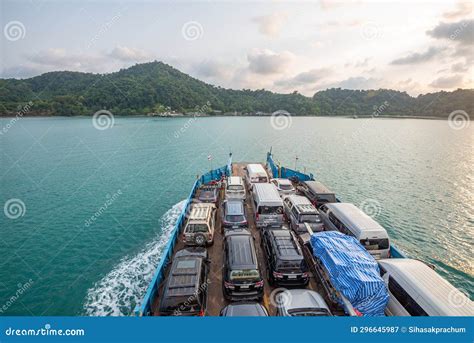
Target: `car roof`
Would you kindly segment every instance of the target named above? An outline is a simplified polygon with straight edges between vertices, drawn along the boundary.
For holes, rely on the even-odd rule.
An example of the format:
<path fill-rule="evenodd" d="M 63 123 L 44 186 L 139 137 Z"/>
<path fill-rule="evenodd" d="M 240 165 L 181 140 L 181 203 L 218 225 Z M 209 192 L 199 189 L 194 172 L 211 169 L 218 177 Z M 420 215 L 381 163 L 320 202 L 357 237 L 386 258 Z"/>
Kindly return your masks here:
<path fill-rule="evenodd" d="M 206 220 L 208 217 L 212 209 L 215 208 L 215 205 L 210 203 L 193 203 L 195 204 L 191 204 L 191 210 L 189 215 L 189 219 L 193 221 L 199 221 Z"/>
<path fill-rule="evenodd" d="M 333 212 L 352 232 L 358 236 L 365 232 L 367 235 L 373 234 L 377 234 L 377 238 L 388 238 L 388 234 L 385 229 L 376 221 L 365 213 L 360 209 L 351 203 L 329 203 L 324 205 Z M 367 238 L 365 237 L 359 237 L 362 238 Z"/>
<path fill-rule="evenodd" d="M 228 178 L 228 185 L 242 185 L 243 183 L 242 177 L 238 176 L 232 176 Z"/>
<path fill-rule="evenodd" d="M 226 244 L 228 244 L 229 256 L 229 263 L 233 268 L 250 269 L 256 268 L 257 264 L 255 252 L 255 248 L 253 244 L 253 237 L 249 234 L 234 234 L 226 236 Z"/>
<path fill-rule="evenodd" d="M 165 296 L 178 296 L 191 295 L 195 293 L 199 286 L 199 277 L 203 261 L 201 257 L 195 256 L 182 256 L 174 259 L 170 272 L 167 279 L 167 283 L 165 291 Z"/>
<path fill-rule="evenodd" d="M 289 179 L 281 178 L 276 178 L 272 180 L 275 180 L 279 183 L 277 184 L 286 185 L 292 185 L 292 183 Z"/>
<path fill-rule="evenodd" d="M 226 214 L 231 215 L 240 215 L 244 214 L 244 206 L 243 201 L 239 200 L 227 200 L 225 204 L 226 210 Z"/>
<path fill-rule="evenodd" d="M 249 174 L 261 174 L 265 173 L 266 176 L 267 174 L 264 168 L 261 164 L 248 164 L 247 166 L 247 170 Z"/>
<path fill-rule="evenodd" d="M 309 189 L 310 188 L 314 193 L 321 194 L 334 194 L 334 192 L 329 189 L 324 185 L 320 182 L 316 181 L 304 181 L 304 185 L 305 183 Z"/>
<path fill-rule="evenodd" d="M 289 199 L 298 209 L 301 214 L 305 214 L 306 213 L 310 214 L 315 213 L 320 213 L 317 210 L 307 197 L 299 195 L 291 195 L 287 197 L 284 199 Z"/>
<path fill-rule="evenodd" d="M 270 232 L 274 238 L 275 246 L 276 244 L 276 249 L 280 258 L 287 260 L 302 259 L 302 254 L 296 243 L 293 236 L 289 230 L 279 229 L 273 229 L 275 230 L 270 230 Z"/>
<path fill-rule="evenodd" d="M 421 261 L 407 258 L 391 258 L 389 259 L 382 259 L 378 261 L 380 265 L 388 274 L 394 278 L 396 282 L 406 290 L 430 316 L 474 316 L 474 306 L 472 301 L 463 293 L 438 274 L 437 272 Z"/>
<path fill-rule="evenodd" d="M 264 306 L 256 302 L 252 303 L 240 302 L 242 303 L 232 303 L 228 305 L 223 309 L 223 313 L 227 316 L 269 316 Z"/>
<path fill-rule="evenodd" d="M 274 206 L 280 206 L 282 205 L 282 201 L 279 193 L 275 185 L 271 183 L 257 183 L 253 185 L 253 192 L 257 195 L 260 202 L 270 202 L 274 203 Z"/>
<path fill-rule="evenodd" d="M 283 306 L 288 310 L 296 309 L 313 308 L 322 308 L 326 309 L 330 312 L 327 304 L 322 296 L 317 292 L 311 290 L 305 289 L 290 289 L 284 291 L 285 301 L 282 301 Z"/>

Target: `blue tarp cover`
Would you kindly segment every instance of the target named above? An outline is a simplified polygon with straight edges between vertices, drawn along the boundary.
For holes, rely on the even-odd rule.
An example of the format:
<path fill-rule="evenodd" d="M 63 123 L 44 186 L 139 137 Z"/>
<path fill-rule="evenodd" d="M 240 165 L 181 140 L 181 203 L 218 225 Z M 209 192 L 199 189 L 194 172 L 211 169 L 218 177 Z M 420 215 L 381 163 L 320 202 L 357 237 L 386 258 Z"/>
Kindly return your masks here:
<path fill-rule="evenodd" d="M 336 231 L 314 233 L 311 238 L 311 242 L 314 256 L 320 260 L 328 272 L 333 286 L 340 292 L 350 301 L 354 308 L 365 316 L 383 316 L 389 297 L 386 286 L 380 275 L 379 267 L 376 261 L 358 241 L 354 237 L 346 235 Z"/>

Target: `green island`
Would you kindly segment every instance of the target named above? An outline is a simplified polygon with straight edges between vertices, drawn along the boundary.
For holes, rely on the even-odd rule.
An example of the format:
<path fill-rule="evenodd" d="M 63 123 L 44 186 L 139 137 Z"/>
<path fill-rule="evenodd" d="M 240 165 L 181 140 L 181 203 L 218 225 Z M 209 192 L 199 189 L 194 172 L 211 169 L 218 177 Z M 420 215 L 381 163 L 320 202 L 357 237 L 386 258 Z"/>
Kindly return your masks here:
<path fill-rule="evenodd" d="M 369 90 L 353 90 L 334 88 L 316 92 L 311 98 L 298 93 L 280 94 L 263 89 L 259 90 L 236 90 L 213 86 L 190 76 L 164 63 L 155 61 L 136 65 L 110 74 L 98 74 L 66 71 L 50 72 L 27 79 L 0 79 L 0 116 L 90 116 L 100 110 L 107 110 L 116 115 L 149 115 L 158 116 L 203 115 L 268 115 L 276 111 L 283 110 L 293 115 L 320 116 L 353 116 L 447 118 L 451 112 L 460 110 L 472 115 L 474 104 L 474 89 L 460 89 L 450 92 L 442 91 L 413 97 L 405 92 L 387 89 Z"/>

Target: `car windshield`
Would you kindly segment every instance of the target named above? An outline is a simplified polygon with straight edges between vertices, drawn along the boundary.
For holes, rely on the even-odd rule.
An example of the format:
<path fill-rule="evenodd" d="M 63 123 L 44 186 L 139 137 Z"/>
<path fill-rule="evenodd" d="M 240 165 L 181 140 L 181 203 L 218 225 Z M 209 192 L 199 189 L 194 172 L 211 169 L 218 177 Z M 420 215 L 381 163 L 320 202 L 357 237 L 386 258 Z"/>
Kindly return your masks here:
<path fill-rule="evenodd" d="M 283 212 L 283 208 L 280 206 L 260 206 L 258 212 L 260 214 L 282 214 Z"/>
<path fill-rule="evenodd" d="M 189 224 L 187 227 L 186 232 L 189 233 L 197 233 L 199 232 L 204 233 L 208 232 L 208 226 L 205 224 Z"/>
<path fill-rule="evenodd" d="M 284 272 L 282 273 L 291 272 L 296 272 L 300 273 L 301 272 L 305 272 L 307 269 L 306 263 L 305 263 L 304 259 L 299 260 L 299 259 L 295 260 L 292 260 L 288 261 L 282 260 L 277 263 L 277 268 L 279 272 Z"/>
<path fill-rule="evenodd" d="M 245 280 L 250 280 L 259 279 L 260 276 L 258 270 L 252 269 L 248 270 L 235 270 L 231 271 L 230 275 L 230 279 L 234 281 Z"/>
<path fill-rule="evenodd" d="M 389 249 L 389 240 L 387 239 L 363 239 L 359 242 L 368 250 L 380 250 Z"/>
<path fill-rule="evenodd" d="M 226 217 L 226 221 L 229 222 L 241 222 L 245 221 L 245 217 L 242 215 L 227 215 Z"/>
<path fill-rule="evenodd" d="M 289 310 L 288 313 L 292 316 L 326 316 L 330 315 L 329 311 L 327 309 L 321 308 L 309 308 L 307 309 L 303 308 L 301 309 L 297 309 Z"/>
<path fill-rule="evenodd" d="M 279 187 L 281 190 L 292 190 L 294 189 L 292 185 L 288 184 L 280 184 Z"/>
<path fill-rule="evenodd" d="M 300 223 L 307 222 L 316 223 L 320 223 L 321 221 L 321 220 L 318 214 L 306 214 L 300 216 Z"/>
<path fill-rule="evenodd" d="M 230 185 L 229 187 L 228 185 L 228 190 L 235 191 L 243 191 L 243 186 L 241 185 Z"/>

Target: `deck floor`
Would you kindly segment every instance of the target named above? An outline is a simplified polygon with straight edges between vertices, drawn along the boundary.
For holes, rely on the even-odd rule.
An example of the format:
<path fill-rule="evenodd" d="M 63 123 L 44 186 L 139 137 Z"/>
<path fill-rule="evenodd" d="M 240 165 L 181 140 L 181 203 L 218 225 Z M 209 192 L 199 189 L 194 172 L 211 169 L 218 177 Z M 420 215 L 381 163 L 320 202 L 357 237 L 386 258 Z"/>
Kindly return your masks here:
<path fill-rule="evenodd" d="M 222 284 L 223 252 L 223 235 L 221 232 L 221 216 L 222 206 L 219 206 L 223 199 L 223 194 L 220 194 L 216 222 L 216 227 L 214 239 L 214 244 L 208 248 L 209 257 L 211 261 L 210 265 L 207 308 L 206 315 L 211 316 L 219 316 L 220 310 L 230 302 L 225 299 L 223 295 Z M 270 315 L 275 315 L 276 311 L 271 298 L 275 295 L 271 293 L 275 288 L 268 283 L 265 256 L 260 244 L 260 233 L 255 224 L 253 211 L 249 201 L 246 201 L 247 218 L 249 225 L 249 229 L 255 240 L 255 245 L 259 264 L 264 281 L 264 290 L 263 305 L 267 308 Z M 244 176 L 244 167 L 248 163 L 234 163 L 232 166 L 232 175 L 237 176 Z M 153 314 L 158 315 L 159 301 L 162 294 L 165 281 L 160 286 L 158 296 L 154 299 L 152 309 Z M 307 289 L 318 290 L 318 287 L 312 274 Z M 185 247 L 180 237 L 175 247 L 174 252 L 182 249 Z M 247 198 L 249 198 L 249 193 L 247 189 Z M 168 267 L 166 273 L 170 272 Z"/>

